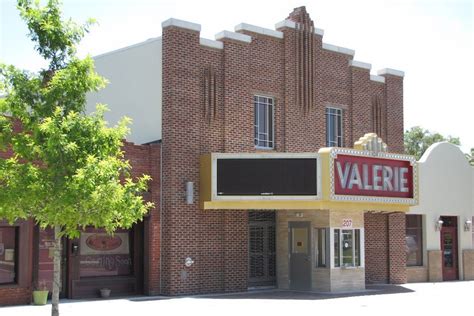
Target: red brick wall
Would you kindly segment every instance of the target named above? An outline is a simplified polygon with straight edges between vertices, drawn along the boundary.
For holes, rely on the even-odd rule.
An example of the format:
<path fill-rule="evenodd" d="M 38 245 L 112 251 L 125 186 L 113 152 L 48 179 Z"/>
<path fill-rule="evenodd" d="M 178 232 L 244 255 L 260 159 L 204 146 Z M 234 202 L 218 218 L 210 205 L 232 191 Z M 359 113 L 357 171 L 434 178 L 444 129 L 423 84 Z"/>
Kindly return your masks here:
<path fill-rule="evenodd" d="M 32 287 L 8 287 L 0 286 L 0 307 L 3 306 L 11 305 L 30 304 L 32 300 Z"/>
<path fill-rule="evenodd" d="M 389 238 L 389 281 L 393 284 L 400 284 L 407 283 L 406 258 L 406 243 L 405 239 L 406 233 L 406 217 L 404 213 L 398 212 L 396 213 L 392 213 L 388 215 L 388 220 L 389 228 L 388 232 Z"/>
<path fill-rule="evenodd" d="M 159 210 L 160 202 L 160 164 L 161 144 L 141 145 L 137 145 L 130 143 L 125 143 L 123 150 L 125 151 L 125 158 L 129 160 L 132 167 L 132 176 L 134 177 L 146 174 L 150 175 L 152 179 L 149 184 L 149 193 L 146 197 L 147 200 L 152 200 L 155 204 L 155 208 L 151 210 L 145 221 L 145 244 L 144 249 L 145 253 L 144 272 L 144 293 L 151 295 L 155 295 L 160 293 L 160 218 Z M 19 225 L 19 253 L 18 282 L 14 285 L 0 285 L 0 305 L 30 304 L 32 297 L 32 291 L 34 287 L 32 276 L 33 260 L 38 260 L 33 257 L 33 229 L 34 225 L 32 221 L 22 221 Z M 4 152 L 0 150 L 0 158 L 7 158 L 11 156 L 12 152 L 11 150 Z M 0 224 L 5 224 L 0 220 Z M 18 130 L 18 124 L 15 129 Z"/>
<path fill-rule="evenodd" d="M 148 194 L 144 196 L 146 200 L 151 201 L 155 204 L 154 208 L 150 210 L 144 221 L 144 289 L 144 293 L 150 295 L 156 295 L 160 293 L 160 255 L 161 251 L 160 246 L 160 184 L 161 144 L 140 145 L 136 145 L 132 143 L 125 143 L 123 149 L 125 152 L 125 159 L 128 159 L 132 167 L 132 176 L 137 177 L 145 174 L 150 175 L 152 179 L 148 184 Z"/>
<path fill-rule="evenodd" d="M 403 138 L 403 134 L 404 130 L 403 125 L 403 78 L 391 75 L 386 75 L 385 90 L 384 96 L 387 109 L 387 137 L 385 140 L 388 146 L 390 152 L 404 153 Z"/>
<path fill-rule="evenodd" d="M 248 245 L 248 220 L 246 211 L 203 211 L 198 208 L 199 190 L 199 158 L 201 154 L 213 152 L 254 152 L 254 128 L 253 95 L 263 95 L 275 97 L 275 152 L 315 152 L 325 145 L 325 108 L 329 105 L 341 107 L 344 112 L 344 144 L 349 148 L 361 136 L 372 131 L 371 100 L 374 95 L 381 95 L 382 105 L 387 107 L 387 115 L 391 121 L 387 126 L 389 133 L 387 142 L 392 151 L 401 152 L 403 148 L 403 102 L 402 97 L 403 79 L 387 75 L 387 84 L 372 82 L 367 70 L 348 66 L 352 56 L 322 49 L 322 37 L 315 34 L 316 48 L 312 57 L 315 64 L 314 95 L 315 102 L 312 109 L 306 113 L 296 104 L 295 29 L 283 28 L 284 38 L 280 39 L 246 31 L 241 32 L 252 37 L 252 43 L 224 39 L 224 50 L 214 49 L 199 45 L 199 32 L 171 26 L 163 30 L 163 145 L 162 253 L 162 294 L 182 294 L 246 290 L 247 285 Z M 216 73 L 217 107 L 216 116 L 210 120 L 205 118 L 204 73 L 210 66 Z M 185 183 L 189 181 L 194 182 L 195 201 L 191 206 L 185 203 Z M 378 279 L 389 280 L 388 267 L 386 263 Z M 184 259 L 190 256 L 195 261 L 192 267 L 184 267 Z M 384 258 L 387 262 L 388 238 L 384 238 L 385 243 L 379 246 L 385 250 Z M 381 226 L 374 219 L 372 225 Z M 367 265 L 370 270 L 373 263 L 369 261 Z M 377 253 L 377 247 L 368 249 Z M 385 216 L 385 233 L 387 225 Z"/>
<path fill-rule="evenodd" d="M 387 283 L 389 279 L 388 260 L 388 219 L 386 214 L 378 213 L 365 213 L 364 216 L 365 240 L 365 274 L 367 283 Z"/>
<path fill-rule="evenodd" d="M 399 284 L 407 282 L 406 266 L 405 239 L 405 214 L 400 212 L 386 214 L 369 212 L 364 215 L 365 241 L 366 283 L 386 283 Z"/>

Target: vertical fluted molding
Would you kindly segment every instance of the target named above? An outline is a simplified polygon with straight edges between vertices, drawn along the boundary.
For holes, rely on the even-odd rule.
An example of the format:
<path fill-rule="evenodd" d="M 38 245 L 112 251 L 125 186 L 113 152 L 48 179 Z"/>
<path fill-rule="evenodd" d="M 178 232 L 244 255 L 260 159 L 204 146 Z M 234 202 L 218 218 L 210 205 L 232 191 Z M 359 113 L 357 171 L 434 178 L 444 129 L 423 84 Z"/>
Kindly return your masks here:
<path fill-rule="evenodd" d="M 296 59 L 296 103 L 302 110 L 305 116 L 313 108 L 315 96 L 314 95 L 314 80 L 315 76 L 314 57 L 315 45 L 314 30 L 309 21 L 303 21 L 303 23 L 296 23 L 296 43 L 295 47 Z"/>
<path fill-rule="evenodd" d="M 204 85 L 203 83 L 204 89 L 204 116 L 208 123 L 215 119 L 217 114 L 217 99 L 216 78 L 214 69 L 212 67 L 204 68 Z"/>
<path fill-rule="evenodd" d="M 216 72 L 211 67 L 212 75 L 211 73 L 212 82 L 211 89 L 212 103 L 211 101 L 212 107 L 212 119 L 214 120 L 216 119 L 217 109 L 217 105 L 216 78 Z"/>
<path fill-rule="evenodd" d="M 379 95 L 374 95 L 372 98 L 372 123 L 373 131 L 379 136 L 385 139 L 386 137 L 386 130 L 387 126 L 386 121 L 386 111 L 384 111 L 384 109 L 381 98 Z"/>
<path fill-rule="evenodd" d="M 299 35 L 299 46 L 300 58 L 298 67 L 299 69 L 298 77 L 300 90 L 299 92 L 300 106 L 303 107 L 303 111 L 304 109 L 304 48 L 303 50 L 304 42 L 304 37 L 303 33 L 304 31 L 304 27 L 305 26 L 301 25 Z"/>
<path fill-rule="evenodd" d="M 299 77 L 300 73 L 300 25 L 298 22 L 296 25 L 296 34 L 295 55 L 296 60 L 295 75 L 296 79 L 295 81 L 295 85 L 296 104 L 300 106 L 300 81 Z"/>
<path fill-rule="evenodd" d="M 209 68 L 207 68 L 205 69 L 204 70 L 204 109 L 203 107 L 204 112 L 204 116 L 206 120 L 209 120 L 208 114 L 209 112 L 209 92 L 208 94 L 209 88 L 209 79 L 210 75 L 209 72 Z"/>

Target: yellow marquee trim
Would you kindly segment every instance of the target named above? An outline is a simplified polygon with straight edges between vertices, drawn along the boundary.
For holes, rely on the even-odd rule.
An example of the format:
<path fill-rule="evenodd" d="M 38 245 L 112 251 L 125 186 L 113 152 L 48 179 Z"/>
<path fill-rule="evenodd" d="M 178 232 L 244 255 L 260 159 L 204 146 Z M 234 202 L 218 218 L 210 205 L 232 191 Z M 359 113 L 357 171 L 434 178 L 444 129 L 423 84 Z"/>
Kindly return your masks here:
<path fill-rule="evenodd" d="M 330 210 L 343 210 L 366 211 L 372 210 L 390 212 L 406 212 L 410 209 L 408 205 L 396 204 L 367 203 L 353 202 L 321 201 L 280 201 L 261 201 L 255 200 L 251 201 L 247 200 L 248 201 L 201 201 L 201 209 L 212 210 L 219 210 L 223 209 L 230 210 L 309 210 L 325 209 Z"/>
<path fill-rule="evenodd" d="M 314 210 L 318 209 L 337 210 L 350 210 L 396 212 L 407 212 L 410 206 L 418 204 L 418 167 L 415 158 L 411 156 L 384 152 L 386 145 L 375 133 L 365 134 L 355 145 L 355 149 L 347 148 L 322 148 L 316 153 L 228 153 L 209 153 L 201 156 L 200 177 L 200 208 L 208 210 L 230 209 L 237 210 L 267 209 L 272 210 Z M 213 196 L 212 189 L 213 181 L 216 181 L 216 168 L 212 165 L 218 157 L 228 158 L 233 157 L 244 157 L 273 158 L 287 156 L 311 155 L 318 158 L 318 195 L 314 198 L 303 197 L 299 198 L 297 196 L 288 198 L 282 197 L 272 199 L 267 197 L 261 199 L 254 197 L 248 200 L 244 197 L 220 199 Z M 345 154 L 357 156 L 387 159 L 395 159 L 409 161 L 413 168 L 414 197 L 412 199 L 400 198 L 365 196 L 342 196 L 334 194 L 334 179 L 333 164 L 338 154 Z M 375 147 L 374 151 L 367 150 L 368 147 Z"/>

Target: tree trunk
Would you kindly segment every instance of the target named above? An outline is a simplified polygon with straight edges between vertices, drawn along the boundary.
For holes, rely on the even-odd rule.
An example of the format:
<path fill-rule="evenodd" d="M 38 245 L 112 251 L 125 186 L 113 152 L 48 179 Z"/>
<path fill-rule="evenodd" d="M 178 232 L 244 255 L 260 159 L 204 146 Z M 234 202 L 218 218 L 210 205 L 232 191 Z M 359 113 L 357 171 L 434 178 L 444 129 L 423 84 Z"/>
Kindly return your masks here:
<path fill-rule="evenodd" d="M 53 280 L 52 303 L 52 307 L 51 316 L 59 316 L 59 294 L 61 286 L 61 235 L 60 237 L 61 228 L 58 224 L 54 228 L 54 236 L 55 240 L 54 247 L 54 259 Z"/>

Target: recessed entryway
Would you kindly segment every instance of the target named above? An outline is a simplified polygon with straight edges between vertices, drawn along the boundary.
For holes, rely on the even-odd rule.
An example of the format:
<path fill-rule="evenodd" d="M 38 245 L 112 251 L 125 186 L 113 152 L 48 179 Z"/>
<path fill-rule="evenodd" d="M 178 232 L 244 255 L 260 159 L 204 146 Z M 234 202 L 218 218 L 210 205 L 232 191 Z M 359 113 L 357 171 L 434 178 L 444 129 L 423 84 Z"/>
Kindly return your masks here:
<path fill-rule="evenodd" d="M 276 217 L 275 211 L 249 211 L 249 273 L 248 288 L 263 287 L 272 287 L 276 285 Z"/>

